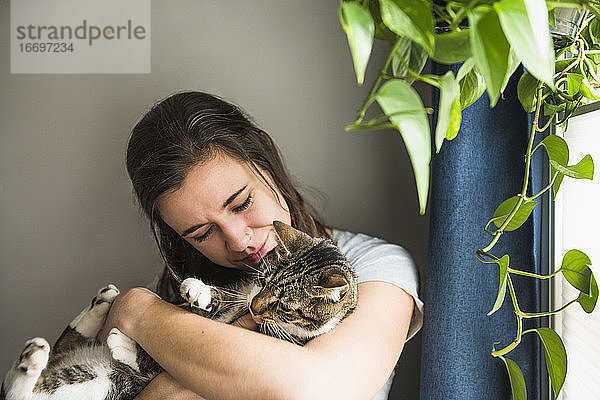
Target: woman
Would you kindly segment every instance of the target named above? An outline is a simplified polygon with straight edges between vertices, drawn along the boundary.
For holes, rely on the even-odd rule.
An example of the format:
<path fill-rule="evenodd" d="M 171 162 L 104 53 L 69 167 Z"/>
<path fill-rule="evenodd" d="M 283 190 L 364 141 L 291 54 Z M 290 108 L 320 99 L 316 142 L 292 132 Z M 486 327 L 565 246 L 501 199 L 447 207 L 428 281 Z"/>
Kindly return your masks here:
<path fill-rule="evenodd" d="M 120 295 L 113 304 L 99 339 L 104 340 L 108 331 L 114 326 L 138 342 L 165 370 L 146 387 L 137 399 L 386 399 L 394 368 L 406 340 L 419 329 L 422 319 L 422 304 L 417 295 L 417 279 L 415 267 L 403 249 L 374 238 L 326 228 L 310 211 L 288 177 L 277 149 L 267 134 L 259 129 L 236 107 L 208 94 L 197 92 L 185 92 L 173 95 L 154 106 L 133 129 L 127 152 L 127 169 L 140 205 L 148 217 L 166 266 L 158 285 L 159 297 L 144 288 L 134 288 Z M 180 277 L 196 276 L 213 283 L 232 281 L 242 276 L 276 245 L 271 233 L 272 220 L 280 220 L 313 236 L 332 237 L 357 271 L 359 302 L 353 313 L 334 329 L 314 339 L 302 347 L 255 332 L 256 325 L 248 314 L 231 325 L 226 325 L 184 311 L 168 302 L 176 302 Z"/>

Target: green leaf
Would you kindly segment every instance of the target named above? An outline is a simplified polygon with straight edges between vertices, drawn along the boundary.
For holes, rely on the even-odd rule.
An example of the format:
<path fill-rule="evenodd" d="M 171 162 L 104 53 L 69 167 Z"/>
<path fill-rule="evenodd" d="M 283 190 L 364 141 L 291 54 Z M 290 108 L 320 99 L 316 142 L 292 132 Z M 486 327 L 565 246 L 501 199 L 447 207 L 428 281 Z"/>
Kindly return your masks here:
<path fill-rule="evenodd" d="M 506 72 L 504 80 L 502 84 L 500 92 L 502 93 L 506 90 L 505 89 L 508 84 L 510 79 L 520 64 L 520 61 L 516 55 L 514 51 L 515 50 L 511 48 L 509 55 L 507 72 Z"/>
<path fill-rule="evenodd" d="M 538 329 L 531 329 L 538 334 L 544 347 L 547 368 L 554 392 L 557 398 L 561 390 L 565 380 L 567 371 L 567 355 L 565 347 L 561 338 L 552 328 L 536 328 Z"/>
<path fill-rule="evenodd" d="M 568 73 L 566 74 L 567 78 L 567 93 L 572 96 L 579 93 L 583 78 L 582 74 L 576 73 Z"/>
<path fill-rule="evenodd" d="M 454 104 L 459 100 L 459 85 L 454 76 L 453 71 L 449 71 L 440 78 L 441 86 L 438 113 L 438 117 L 435 134 L 436 150 L 439 153 L 444 140 L 446 137 L 453 115 L 453 110 Z"/>
<path fill-rule="evenodd" d="M 596 53 L 594 54 L 589 54 L 588 57 L 593 63 L 597 65 L 600 64 L 600 54 Z M 592 45 L 591 45 L 589 50 L 593 50 L 597 51 L 600 50 L 600 44 L 596 43 Z M 593 20 L 596 21 L 598 20 Z"/>
<path fill-rule="evenodd" d="M 600 21 L 596 18 L 595 18 L 588 24 L 587 29 L 588 33 L 592 42 L 588 44 L 596 44 L 596 45 L 600 44 Z"/>
<path fill-rule="evenodd" d="M 581 292 L 578 297 L 577 300 L 580 304 L 583 309 L 586 313 L 591 313 L 595 308 L 598 298 L 598 287 L 595 279 L 593 273 L 592 273 L 590 281 L 590 293 L 588 294 Z"/>
<path fill-rule="evenodd" d="M 453 140 L 457 135 L 460 129 L 462 117 L 462 110 L 459 99 L 455 99 L 452 105 L 450 117 L 450 122 L 445 138 L 448 140 Z"/>
<path fill-rule="evenodd" d="M 559 172 L 567 176 L 578 179 L 593 179 L 594 167 L 592 158 L 588 153 L 581 161 L 574 165 L 565 167 L 557 162 L 550 160 L 551 166 Z"/>
<path fill-rule="evenodd" d="M 341 2 L 339 10 L 339 18 L 343 28 L 346 33 L 353 60 L 358 84 L 362 85 L 366 69 L 371 53 L 374 37 L 374 22 L 369 11 L 363 8 L 359 3 L 353 2 Z"/>
<path fill-rule="evenodd" d="M 593 101 L 598 100 L 600 99 L 600 90 L 594 87 L 587 77 L 584 77 L 581 82 L 581 84 L 579 90 L 582 95 L 586 98 Z"/>
<path fill-rule="evenodd" d="M 456 76 L 456 79 L 460 81 L 461 80 L 465 77 L 467 73 L 468 73 L 473 69 L 475 65 L 475 60 L 471 57 L 466 60 L 463 63 L 459 69 L 459 70 Z"/>
<path fill-rule="evenodd" d="M 549 27 L 552 28 L 556 28 L 556 23 L 555 10 L 554 8 L 548 11 L 548 19 Z"/>
<path fill-rule="evenodd" d="M 509 58 L 510 46 L 503 32 L 497 15 L 490 6 L 479 6 L 469 11 L 468 15 L 470 30 L 470 39 L 473 55 L 475 62 L 485 81 L 490 100 L 490 107 L 495 106 L 499 97 L 506 74 L 509 68 Z"/>
<path fill-rule="evenodd" d="M 519 367 L 513 360 L 500 356 L 500 357 L 505 364 L 508 373 L 511 386 L 513 400 L 526 400 L 527 396 L 526 387 L 523 375 Z"/>
<path fill-rule="evenodd" d="M 545 148 L 548 155 L 549 159 L 554 161 L 564 166 L 568 165 L 569 155 L 569 150 L 567 142 L 561 137 L 556 135 L 548 135 L 543 141 L 542 139 L 541 145 Z"/>
<path fill-rule="evenodd" d="M 576 249 L 572 249 L 565 254 L 561 266 L 561 271 L 568 282 L 575 288 L 584 293 L 589 295 L 590 291 L 592 272 L 589 266 L 591 265 L 591 261 L 586 254 Z"/>
<path fill-rule="evenodd" d="M 538 202 L 531 200 L 524 200 L 519 207 L 516 213 L 512 219 L 504 229 L 504 231 L 513 231 L 520 227 L 529 217 L 535 206 Z M 514 196 L 501 203 L 495 211 L 492 221 L 499 228 L 501 227 L 513 210 L 520 198 L 519 196 Z"/>
<path fill-rule="evenodd" d="M 554 52 L 548 24 L 548 12 L 545 1 L 539 0 L 502 0 L 493 4 L 497 12 L 504 32 L 518 57 L 531 74 L 548 85 L 550 89 L 554 87 L 553 79 L 554 71 Z"/>
<path fill-rule="evenodd" d="M 578 59 L 575 58 L 568 58 L 564 59 L 558 60 L 555 63 L 555 72 L 561 72 L 570 65 Z"/>
<path fill-rule="evenodd" d="M 385 40 L 392 44 L 397 40 L 398 36 L 388 29 L 383 22 L 381 15 L 379 4 L 379 0 L 369 0 L 368 5 L 369 11 L 374 20 L 375 26 L 375 39 Z"/>
<path fill-rule="evenodd" d="M 460 105 L 463 110 L 475 102 L 485 91 L 485 82 L 483 77 L 474 65 L 474 60 L 471 58 L 465 61 L 459 70 L 457 76 L 457 80 L 459 80 L 460 92 Z"/>
<path fill-rule="evenodd" d="M 581 305 L 585 312 L 590 313 L 594 310 L 598 299 L 598 287 L 593 273 L 590 267 L 592 262 L 586 254 L 573 248 L 564 255 L 560 271 L 561 270 L 566 280 L 574 287 L 581 292 L 576 300 Z"/>
<path fill-rule="evenodd" d="M 471 50 L 470 46 L 469 33 L 467 29 L 461 31 L 451 32 L 434 35 L 435 39 L 435 50 L 432 59 L 437 62 L 447 64 L 453 64 L 465 61 L 467 59 L 471 56 Z"/>
<path fill-rule="evenodd" d="M 415 177 L 421 214 L 425 213 L 429 186 L 429 165 L 431 157 L 431 140 L 428 119 L 422 102 L 417 92 L 407 83 L 401 80 L 393 80 L 385 83 L 379 90 L 375 98 L 384 112 L 400 133 L 405 143 L 412 164 Z M 410 113 L 403 113 L 407 110 L 416 110 Z M 401 115 L 392 115 L 403 111 Z"/>
<path fill-rule="evenodd" d="M 546 150 L 551 164 L 554 162 L 564 166 L 568 166 L 569 154 L 569 149 L 567 143 L 562 137 L 555 135 L 548 135 L 541 143 Z M 553 184 L 553 190 L 555 198 L 561 184 L 564 176 L 565 175 L 559 172 Z M 558 172 L 556 168 L 552 167 L 552 177 Z"/>
<path fill-rule="evenodd" d="M 396 51 L 392 57 L 392 70 L 395 77 L 402 78 L 409 83 L 414 82 L 415 78 L 411 75 L 409 73 L 405 65 L 405 62 L 410 69 L 418 74 L 420 74 L 426 63 L 428 55 L 423 47 L 406 37 L 398 37 L 399 42 Z M 401 57 L 405 61 L 401 62 Z"/>
<path fill-rule="evenodd" d="M 517 87 L 517 91 L 518 97 L 525 111 L 529 113 L 533 112 L 535 110 L 536 102 L 536 91 L 539 81 L 535 78 L 528 72 L 525 72 L 520 78 Z"/>
<path fill-rule="evenodd" d="M 568 94 L 573 95 L 579 93 L 584 97 L 593 101 L 600 99 L 600 91 L 592 85 L 588 78 L 578 73 L 567 73 L 567 83 L 568 87 L 567 90 Z"/>
<path fill-rule="evenodd" d="M 503 306 L 502 305 L 505 298 L 507 283 L 509 260 L 509 255 L 505 255 L 497 261 L 495 261 L 499 266 L 500 275 L 499 280 L 499 287 L 497 297 L 494 305 L 491 311 L 486 315 L 490 316 Z"/>
<path fill-rule="evenodd" d="M 423 0 L 380 0 L 380 8 L 382 20 L 390 30 L 400 36 L 405 36 L 422 45 L 430 55 L 434 55 L 434 23 L 431 2 Z"/>

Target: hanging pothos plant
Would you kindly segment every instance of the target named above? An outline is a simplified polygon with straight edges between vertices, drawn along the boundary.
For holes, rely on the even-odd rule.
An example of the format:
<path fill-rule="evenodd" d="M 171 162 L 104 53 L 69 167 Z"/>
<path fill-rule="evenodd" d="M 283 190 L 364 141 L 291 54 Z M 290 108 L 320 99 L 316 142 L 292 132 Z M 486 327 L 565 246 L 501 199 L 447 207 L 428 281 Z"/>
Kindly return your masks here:
<path fill-rule="evenodd" d="M 432 141 L 428 116 L 434 111 L 424 107 L 419 95 L 411 85 L 419 80 L 439 89 L 438 117 L 433 136 L 436 151 L 439 152 L 445 140 L 452 140 L 459 132 L 462 112 L 486 91 L 493 108 L 520 63 L 527 69 L 518 82 L 517 92 L 524 109 L 535 116 L 525 156 L 525 169 L 521 192 L 507 199 L 499 205 L 484 229 L 491 237 L 489 244 L 475 253 L 479 261 L 498 265 L 500 273 L 498 294 L 489 316 L 502 306 L 508 289 L 516 317 L 517 329 L 515 340 L 503 349 L 493 348 L 492 355 L 502 360 L 507 369 L 514 399 L 526 399 L 524 378 L 518 365 L 506 355 L 520 344 L 523 334 L 535 333 L 539 336 L 545 351 L 546 363 L 554 392 L 558 397 L 565 379 L 567 368 L 566 350 L 560 337 L 552 328 L 523 329 L 523 320 L 552 315 L 577 302 L 588 314 L 594 310 L 598 297 L 598 287 L 590 266 L 592 261 L 582 252 L 574 249 L 565 254 L 560 267 L 552 275 L 542 276 L 519 270 L 510 264 L 509 255 L 496 256 L 491 252 L 504 233 L 518 228 L 527 220 L 538 203 L 535 199 L 551 189 L 555 197 L 563 178 L 592 179 L 594 167 L 591 156 L 587 155 L 575 163 L 570 163 L 568 145 L 561 136 L 548 135 L 534 147 L 536 135 L 546 130 L 550 124 L 565 124 L 582 102 L 600 100 L 600 83 L 598 67 L 600 63 L 600 3 L 596 0 L 475 0 L 453 1 L 409 0 L 365 0 L 340 2 L 339 18 L 348 39 L 358 83 L 363 83 L 374 40 L 389 42 L 391 49 L 354 121 L 346 125 L 346 130 L 394 128 L 399 131 L 405 143 L 414 171 L 421 215 L 425 212 L 428 193 Z M 580 292 L 578 297 L 557 310 L 530 314 L 520 309 L 512 281 L 514 274 L 543 280 L 560 274 Z M 548 156 L 552 171 L 550 180 L 542 191 L 531 195 L 528 187 L 532 155 L 543 148 Z M 577 10 L 582 17 L 569 35 L 553 38 L 550 31 L 557 29 L 556 17 L 565 7 Z M 451 70 L 440 76 L 422 73 L 427 59 L 444 64 L 463 63 L 455 76 Z M 376 101 L 384 114 L 365 121 L 366 110 Z M 548 122 L 540 127 L 543 116 Z"/>

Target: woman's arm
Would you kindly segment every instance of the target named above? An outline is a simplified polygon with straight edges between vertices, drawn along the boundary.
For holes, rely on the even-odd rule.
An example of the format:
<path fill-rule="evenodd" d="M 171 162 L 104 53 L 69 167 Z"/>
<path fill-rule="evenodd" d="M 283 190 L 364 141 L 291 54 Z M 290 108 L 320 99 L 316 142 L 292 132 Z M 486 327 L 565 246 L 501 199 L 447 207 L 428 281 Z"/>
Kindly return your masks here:
<path fill-rule="evenodd" d="M 413 298 L 392 284 L 380 282 L 359 283 L 359 302 L 354 312 L 331 331 L 316 338 L 303 347 L 248 330 L 203 318 L 162 301 L 143 289 L 130 290 L 116 300 L 111 310 L 105 331 L 114 325 L 138 342 L 178 382 L 207 399 L 316 399 L 323 398 L 370 399 L 387 380 L 402 350 L 410 323 L 413 306 Z"/>
<path fill-rule="evenodd" d="M 203 397 L 189 390 L 184 387 L 165 371 L 156 376 L 136 397 L 135 400 L 162 400 L 166 399 L 173 400 L 205 400 Z M 257 326 L 249 314 L 246 315 L 233 322 L 232 325 L 238 326 L 246 329 L 255 330 Z"/>
<path fill-rule="evenodd" d="M 180 385 L 180 384 L 166 372 L 162 372 L 151 381 L 138 396 L 135 397 L 136 400 L 162 400 L 166 399 L 173 400 L 204 400 L 204 398 L 189 390 Z"/>

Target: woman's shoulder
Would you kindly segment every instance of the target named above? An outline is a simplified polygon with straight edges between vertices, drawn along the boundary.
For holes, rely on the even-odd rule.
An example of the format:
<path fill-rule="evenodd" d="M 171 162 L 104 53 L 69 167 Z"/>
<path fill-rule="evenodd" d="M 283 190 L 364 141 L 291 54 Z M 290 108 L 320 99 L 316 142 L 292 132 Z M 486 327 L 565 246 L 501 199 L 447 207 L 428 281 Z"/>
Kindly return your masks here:
<path fill-rule="evenodd" d="M 408 251 L 398 244 L 391 243 L 383 239 L 363 233 L 359 233 L 333 228 L 331 237 L 333 241 L 340 250 L 348 259 L 351 263 L 359 261 L 375 261 L 384 256 L 393 256 L 398 257 L 411 264 L 413 263 L 412 259 Z"/>
<path fill-rule="evenodd" d="M 417 267 L 408 251 L 398 244 L 391 243 L 383 239 L 362 233 L 356 233 L 334 228 L 331 236 L 333 240 L 355 270 L 358 283 L 373 281 L 390 283 L 400 288 L 413 297 L 414 301 L 414 310 L 408 337 L 412 337 L 422 325 L 423 303 L 419 297 L 419 275 Z"/>

